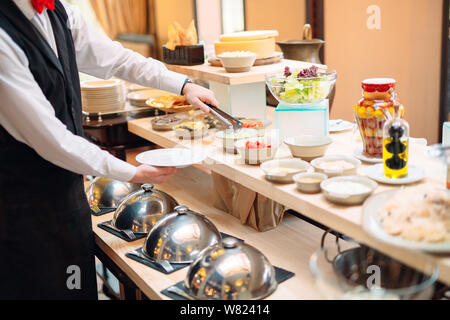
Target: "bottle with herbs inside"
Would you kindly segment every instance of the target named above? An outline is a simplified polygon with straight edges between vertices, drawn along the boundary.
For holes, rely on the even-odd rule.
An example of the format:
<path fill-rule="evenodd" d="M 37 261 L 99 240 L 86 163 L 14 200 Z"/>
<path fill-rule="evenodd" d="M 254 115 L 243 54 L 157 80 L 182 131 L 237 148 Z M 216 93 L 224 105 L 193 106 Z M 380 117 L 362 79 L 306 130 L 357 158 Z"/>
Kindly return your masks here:
<path fill-rule="evenodd" d="M 393 118 L 394 111 L 393 108 L 395 103 L 399 104 L 397 100 L 397 96 L 394 90 L 396 81 L 390 78 L 372 78 L 362 81 L 363 96 L 354 108 L 354 114 L 359 129 L 363 144 L 363 154 L 368 157 L 378 158 L 382 158 L 383 154 L 383 128 L 386 121 Z M 403 116 L 404 110 L 402 105 L 399 105 L 399 118 Z"/>
<path fill-rule="evenodd" d="M 383 153 L 384 173 L 385 177 L 394 179 L 403 177 L 408 174 L 408 159 L 409 137 L 409 125 L 407 121 L 400 118 L 400 109 L 401 105 L 399 103 L 395 103 L 393 107 L 394 112 L 394 116 L 384 124 L 383 133 Z"/>

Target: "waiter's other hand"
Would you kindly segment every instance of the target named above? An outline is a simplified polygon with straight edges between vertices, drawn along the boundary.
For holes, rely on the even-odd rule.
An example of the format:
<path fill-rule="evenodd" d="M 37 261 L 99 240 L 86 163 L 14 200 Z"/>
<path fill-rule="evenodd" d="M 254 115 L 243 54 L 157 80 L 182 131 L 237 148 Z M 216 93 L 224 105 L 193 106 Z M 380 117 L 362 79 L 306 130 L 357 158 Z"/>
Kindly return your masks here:
<path fill-rule="evenodd" d="M 191 83 L 187 83 L 183 89 L 183 93 L 186 97 L 188 103 L 200 108 L 204 113 L 209 113 L 209 107 L 204 103 L 207 103 L 215 106 L 219 106 L 219 104 L 215 97 L 214 93 L 210 90 L 198 85 Z"/>
<path fill-rule="evenodd" d="M 135 175 L 130 182 L 137 183 L 150 183 L 159 184 L 165 182 L 177 172 L 177 169 L 172 167 L 155 167 L 147 165 L 139 165 Z"/>

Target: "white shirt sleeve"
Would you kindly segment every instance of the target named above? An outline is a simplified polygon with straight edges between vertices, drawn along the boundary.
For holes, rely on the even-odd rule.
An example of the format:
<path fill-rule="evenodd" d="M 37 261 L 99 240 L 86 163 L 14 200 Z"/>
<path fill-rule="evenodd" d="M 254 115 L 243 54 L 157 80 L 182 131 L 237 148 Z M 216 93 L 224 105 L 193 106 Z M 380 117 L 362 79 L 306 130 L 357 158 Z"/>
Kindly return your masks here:
<path fill-rule="evenodd" d="M 17 140 L 33 148 L 41 157 L 58 166 L 77 173 L 101 176 L 124 181 L 128 181 L 136 174 L 136 168 L 132 165 L 120 160 L 81 137 L 72 134 L 56 116 L 53 108 L 34 79 L 32 74 L 28 67 L 28 60 L 23 52 L 4 30 L 0 28 L 0 124 Z"/>
<path fill-rule="evenodd" d="M 151 58 L 146 58 L 132 50 L 126 49 L 117 41 L 113 41 L 104 34 L 102 30 L 92 26 L 82 17 L 81 13 L 77 7 L 62 1 L 63 4 L 68 14 L 69 19 L 68 23 L 71 30 L 75 45 L 78 67 L 80 71 L 100 78 L 107 79 L 113 76 L 148 87 L 156 88 L 179 94 L 187 77 L 181 74 L 169 71 L 162 62 Z"/>

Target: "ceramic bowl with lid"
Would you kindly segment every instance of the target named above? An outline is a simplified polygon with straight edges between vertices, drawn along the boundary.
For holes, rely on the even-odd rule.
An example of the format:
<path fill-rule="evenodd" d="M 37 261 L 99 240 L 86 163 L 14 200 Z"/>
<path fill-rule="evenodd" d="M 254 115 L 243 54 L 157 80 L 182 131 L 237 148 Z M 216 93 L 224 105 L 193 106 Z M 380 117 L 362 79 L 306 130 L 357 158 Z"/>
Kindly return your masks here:
<path fill-rule="evenodd" d="M 153 226 L 159 219 L 168 214 L 173 212 L 175 208 L 178 204 L 176 200 L 166 193 L 160 190 L 154 188 L 153 184 L 145 184 L 141 186 L 141 190 L 135 192 L 127 196 L 120 204 L 114 214 L 112 223 L 117 229 L 124 230 L 130 230 L 136 233 L 148 233 Z"/>
<path fill-rule="evenodd" d="M 236 300 L 261 299 L 269 295 L 275 291 L 277 287 L 277 282 L 275 276 L 275 271 L 272 265 L 269 261 L 260 251 L 238 239 L 230 237 L 230 238 L 223 239 L 221 243 L 206 250 L 193 262 L 189 268 L 187 276 L 185 279 L 185 285 L 190 295 L 196 299 L 225 300 Z"/>
<path fill-rule="evenodd" d="M 139 184 L 124 182 L 116 180 L 99 177 L 96 177 L 88 186 L 85 191 L 89 204 L 98 208 L 116 208 L 124 198 L 134 191 L 139 190 L 140 186 Z"/>
<path fill-rule="evenodd" d="M 143 249 L 144 253 L 151 258 L 157 261 L 165 260 L 171 263 L 190 263 L 196 259 L 203 250 L 217 244 L 221 241 L 221 236 L 219 232 L 212 222 L 203 215 L 193 211 L 184 206 L 176 206 L 174 212 L 165 216 L 158 221 L 148 233 Z"/>

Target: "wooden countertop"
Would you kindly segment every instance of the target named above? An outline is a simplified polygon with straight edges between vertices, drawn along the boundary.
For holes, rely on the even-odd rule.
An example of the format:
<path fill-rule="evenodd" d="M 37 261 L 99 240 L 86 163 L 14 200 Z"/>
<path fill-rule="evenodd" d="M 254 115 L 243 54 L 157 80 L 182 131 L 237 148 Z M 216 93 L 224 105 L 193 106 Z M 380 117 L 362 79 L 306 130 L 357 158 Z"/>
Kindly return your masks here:
<path fill-rule="evenodd" d="M 191 167 L 180 170 L 170 182 L 157 187 L 169 193 L 181 203 L 188 206 L 192 209 L 206 215 L 217 227 L 221 231 L 240 238 L 257 248 L 266 255 L 272 264 L 294 272 L 296 276 L 282 283 L 268 299 L 317 299 L 321 298 L 308 267 L 309 258 L 318 249 L 323 231 L 291 215 L 286 215 L 279 227 L 261 234 L 248 226 L 241 225 L 237 219 L 211 206 L 212 198 L 212 182 L 209 174 L 195 167 Z M 170 299 L 159 292 L 184 279 L 188 268 L 184 268 L 168 275 L 162 273 L 126 257 L 125 252 L 142 247 L 144 239 L 127 242 L 97 227 L 97 224 L 112 219 L 113 213 L 92 218 L 96 243 L 141 290 L 151 299 Z M 332 244 L 333 238 L 329 238 Z"/>
<path fill-rule="evenodd" d="M 411 251 L 392 246 L 381 242 L 369 236 L 361 227 L 361 206 L 343 206 L 330 203 L 320 194 L 309 195 L 301 193 L 296 190 L 295 184 L 279 185 L 268 182 L 264 177 L 263 173 L 258 166 L 243 165 L 238 162 L 239 156 L 223 153 L 220 144 L 214 137 L 214 130 L 202 141 L 189 142 L 176 139 L 173 132 L 152 131 L 149 118 L 130 121 L 128 125 L 129 131 L 160 146 L 168 148 L 178 146 L 202 148 L 209 155 L 205 163 L 209 169 L 218 173 L 284 205 L 295 210 L 316 221 L 353 238 L 358 241 L 396 258 L 407 264 L 418 268 L 425 257 L 430 257 L 436 261 L 440 268 L 440 280 L 450 285 L 450 255 L 432 255 L 416 251 Z M 419 164 L 427 168 L 427 179 L 422 183 L 444 186 L 445 175 L 439 171 L 439 165 L 425 155 L 425 148 L 412 143 L 410 153 L 410 164 Z M 351 130 L 346 132 L 331 135 L 334 141 L 327 150 L 327 154 L 340 154 L 351 155 L 357 143 Z M 278 152 L 277 157 L 290 157 L 290 153 L 286 146 L 282 145 Z M 393 188 L 393 187 L 380 184 L 375 193 Z M 274 119 L 274 108 L 268 108 L 267 119 Z M 364 164 L 360 169 L 360 174 L 366 165 Z"/>
<path fill-rule="evenodd" d="M 239 73 L 227 73 L 223 67 L 218 67 L 212 66 L 207 62 L 201 65 L 187 66 L 166 64 L 167 68 L 172 71 L 184 74 L 190 77 L 197 78 L 207 81 L 213 81 L 229 85 L 234 85 L 258 82 L 265 82 L 265 74 L 284 71 L 285 65 L 294 68 L 304 68 L 310 66 L 310 63 L 293 60 L 283 59 L 278 63 L 259 66 L 253 66 L 250 71 Z"/>

